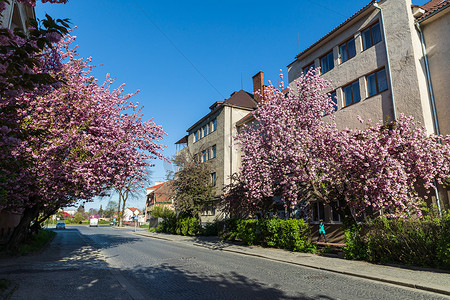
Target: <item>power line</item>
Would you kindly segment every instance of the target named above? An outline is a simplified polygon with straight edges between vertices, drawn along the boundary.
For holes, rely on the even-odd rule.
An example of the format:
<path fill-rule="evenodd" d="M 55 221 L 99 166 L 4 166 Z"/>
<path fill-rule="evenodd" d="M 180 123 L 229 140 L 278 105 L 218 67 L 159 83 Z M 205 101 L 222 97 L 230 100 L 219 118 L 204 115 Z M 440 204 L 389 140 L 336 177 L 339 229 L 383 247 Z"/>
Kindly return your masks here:
<path fill-rule="evenodd" d="M 136 0 L 132 0 L 136 6 L 143 14 L 153 25 L 169 42 L 184 58 L 208 84 L 218 93 L 221 97 L 226 98 L 226 97 L 222 95 L 218 89 L 212 84 L 194 64 L 177 46 L 169 37 L 150 17 L 145 11 L 139 4 Z"/>
<path fill-rule="evenodd" d="M 312 4 L 320 7 L 327 10 L 344 17 L 348 17 L 347 16 L 338 11 L 326 6 L 316 2 L 317 1 L 306 0 L 311 3 L 312 3 Z"/>

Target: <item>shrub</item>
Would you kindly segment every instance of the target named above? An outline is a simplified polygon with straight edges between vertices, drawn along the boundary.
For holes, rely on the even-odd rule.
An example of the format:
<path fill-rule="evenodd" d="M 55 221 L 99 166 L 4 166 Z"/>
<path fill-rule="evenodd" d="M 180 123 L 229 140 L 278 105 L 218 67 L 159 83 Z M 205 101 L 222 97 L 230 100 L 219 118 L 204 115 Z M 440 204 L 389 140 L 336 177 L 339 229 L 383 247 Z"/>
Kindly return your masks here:
<path fill-rule="evenodd" d="M 29 241 L 26 242 L 26 243 L 19 247 L 19 253 L 22 255 L 27 255 L 28 253 L 36 251 L 42 249 L 47 243 L 53 239 L 56 234 L 57 233 L 51 230 L 40 230 L 37 234 L 31 237 Z"/>
<path fill-rule="evenodd" d="M 207 223 L 202 227 L 201 231 L 201 235 L 206 236 L 217 236 L 219 233 L 219 222 L 209 222 L 211 223 Z"/>
<path fill-rule="evenodd" d="M 249 245 L 254 245 L 256 241 L 256 235 L 258 220 L 239 220 L 237 224 L 237 236 L 241 239 L 244 244 Z"/>
<path fill-rule="evenodd" d="M 351 259 L 366 260 L 366 255 L 367 249 L 366 244 L 362 241 L 361 236 L 361 226 L 357 225 L 353 225 L 345 230 L 345 240 L 344 253 L 346 259 Z"/>
<path fill-rule="evenodd" d="M 450 269 L 450 220 L 449 213 L 444 213 L 442 217 L 436 217 L 428 216 L 421 219 L 396 219 L 378 218 L 370 221 L 361 228 L 360 226 L 355 226 L 346 230 L 346 245 L 344 249 L 345 257 L 349 259 L 360 259 L 375 263 L 397 263 L 409 265 L 444 268 Z"/>
<path fill-rule="evenodd" d="M 198 234 L 200 230 L 200 224 L 197 218 L 193 217 L 181 217 L 177 218 L 173 216 L 164 219 L 156 228 L 156 232 L 168 233 L 182 235 L 188 235 L 193 236 Z"/>
<path fill-rule="evenodd" d="M 237 235 L 237 225 L 240 220 L 241 219 L 229 218 L 231 219 L 226 219 L 222 220 L 217 223 L 218 229 L 218 234 L 221 240 L 228 240 L 233 241 L 236 239 Z"/>
<path fill-rule="evenodd" d="M 170 218 L 175 217 L 175 212 L 167 207 L 162 205 L 157 205 L 155 206 L 154 206 L 151 212 L 151 217 L 154 218 L 161 218 L 165 219 L 166 218 Z"/>
<path fill-rule="evenodd" d="M 439 240 L 437 251 L 437 260 L 442 262 L 444 266 L 448 269 L 450 269 L 450 211 L 447 211 L 447 212 L 443 214 L 441 226 L 442 230 L 440 241 Z"/>
<path fill-rule="evenodd" d="M 222 237 L 227 237 L 228 240 L 233 239 L 236 237 L 242 240 L 243 243 L 249 245 L 260 245 L 285 249 L 295 251 L 310 252 L 315 250 L 315 246 L 310 242 L 310 226 L 303 220 L 299 220 L 295 219 L 285 220 L 273 218 L 274 219 L 246 220 L 229 220 L 225 223 L 228 228 L 226 232 L 222 233 Z"/>

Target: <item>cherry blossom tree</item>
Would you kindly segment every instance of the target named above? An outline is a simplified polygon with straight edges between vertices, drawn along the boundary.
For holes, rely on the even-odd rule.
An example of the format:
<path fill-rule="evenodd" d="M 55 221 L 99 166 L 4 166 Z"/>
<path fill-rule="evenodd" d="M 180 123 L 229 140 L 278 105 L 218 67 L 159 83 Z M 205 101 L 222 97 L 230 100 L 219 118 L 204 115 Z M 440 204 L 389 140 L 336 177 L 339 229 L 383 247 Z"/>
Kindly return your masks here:
<path fill-rule="evenodd" d="M 79 200 L 90 201 L 93 197 L 104 195 L 107 190 L 133 185 L 137 187 L 142 186 L 147 176 L 147 168 L 152 165 L 149 161 L 156 158 L 164 159 L 161 153 L 164 147 L 160 142 L 165 132 L 151 120 L 144 121 L 139 103 L 132 103 L 129 99 L 133 94 L 123 94 L 123 86 L 113 89 L 114 80 L 108 76 L 102 85 L 90 73 L 95 66 L 90 65 L 90 58 L 84 60 L 77 57 L 76 49 L 69 47 L 76 37 L 67 36 L 55 45 L 58 56 L 54 60 L 53 51 L 43 52 L 38 58 L 44 61 L 41 65 L 48 69 L 48 73 L 57 80 L 57 84 L 47 85 L 14 97 L 15 108 L 9 115 L 6 110 L 0 116 L 2 124 L 15 124 L 10 127 L 2 126 L 3 140 L 15 140 L 4 145 L 1 153 L 8 163 L 2 170 L 6 176 L 0 181 L 1 197 L 0 208 L 23 211 L 23 218 L 13 235 L 11 244 L 16 245 L 18 241 L 23 240 L 24 233 L 33 219 L 48 207 L 59 208 Z M 61 66 L 51 69 L 51 64 Z M 17 167 L 14 172 L 11 166 Z"/>
<path fill-rule="evenodd" d="M 294 89 L 286 95 L 281 92 L 282 86 L 265 95 L 254 114 L 256 121 L 243 129 L 237 137 L 242 153 L 242 163 L 241 176 L 243 180 L 246 199 L 257 209 L 261 209 L 267 198 L 279 196 L 288 210 L 292 209 L 301 201 L 321 201 L 330 205 L 346 220 L 355 223 L 355 218 L 368 209 L 398 217 L 404 216 L 410 213 L 420 213 L 421 199 L 416 192 L 421 188 L 428 190 L 433 187 L 435 177 L 441 184 L 449 175 L 449 137 L 428 136 L 410 117 L 402 117 L 388 124 L 377 123 L 362 130 L 338 130 L 334 120 L 334 102 L 324 90 L 330 85 L 312 70 L 299 78 Z"/>

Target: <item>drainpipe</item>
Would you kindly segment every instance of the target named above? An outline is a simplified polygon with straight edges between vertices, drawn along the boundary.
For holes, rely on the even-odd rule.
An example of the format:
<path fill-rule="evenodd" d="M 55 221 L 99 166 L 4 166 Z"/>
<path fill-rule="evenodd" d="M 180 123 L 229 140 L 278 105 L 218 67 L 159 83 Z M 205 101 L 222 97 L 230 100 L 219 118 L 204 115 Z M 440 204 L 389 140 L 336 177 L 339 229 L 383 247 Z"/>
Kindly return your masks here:
<path fill-rule="evenodd" d="M 416 27 L 420 35 L 421 46 L 424 59 L 426 74 L 427 82 L 427 86 L 429 94 L 430 99 L 430 103 L 432 111 L 434 130 L 436 135 L 440 135 L 440 131 L 439 126 L 435 102 L 434 93 L 432 85 L 428 59 L 425 42 L 423 33 L 420 27 L 419 22 L 415 22 Z M 434 183 L 434 189 L 436 197 L 436 201 L 439 213 L 442 216 L 440 204 L 440 199 L 439 194 L 437 188 L 437 183 L 435 178 Z"/>
<path fill-rule="evenodd" d="M 380 13 L 380 18 L 381 26 L 383 33 L 384 42 L 386 55 L 387 61 L 388 73 L 389 81 L 391 89 L 392 106 L 393 110 L 393 117 L 395 121 L 397 118 L 396 107 L 394 97 L 394 92 L 392 82 L 391 68 L 390 63 L 388 47 L 386 38 L 386 34 L 384 25 L 383 12 L 381 8 L 375 0 L 373 2 L 373 6 L 378 9 L 379 9 Z"/>

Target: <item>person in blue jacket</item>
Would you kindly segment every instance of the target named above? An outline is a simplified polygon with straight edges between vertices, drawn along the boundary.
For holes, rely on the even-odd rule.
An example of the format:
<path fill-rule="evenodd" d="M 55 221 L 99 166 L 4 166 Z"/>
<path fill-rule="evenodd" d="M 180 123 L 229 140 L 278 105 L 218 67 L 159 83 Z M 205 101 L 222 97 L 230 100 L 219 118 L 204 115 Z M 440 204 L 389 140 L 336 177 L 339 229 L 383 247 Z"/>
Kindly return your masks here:
<path fill-rule="evenodd" d="M 325 230 L 323 221 L 321 218 L 319 225 L 319 236 L 317 241 L 318 243 L 322 234 L 324 238 L 325 239 L 325 243 L 327 243 L 327 239 L 325 234 Z"/>

